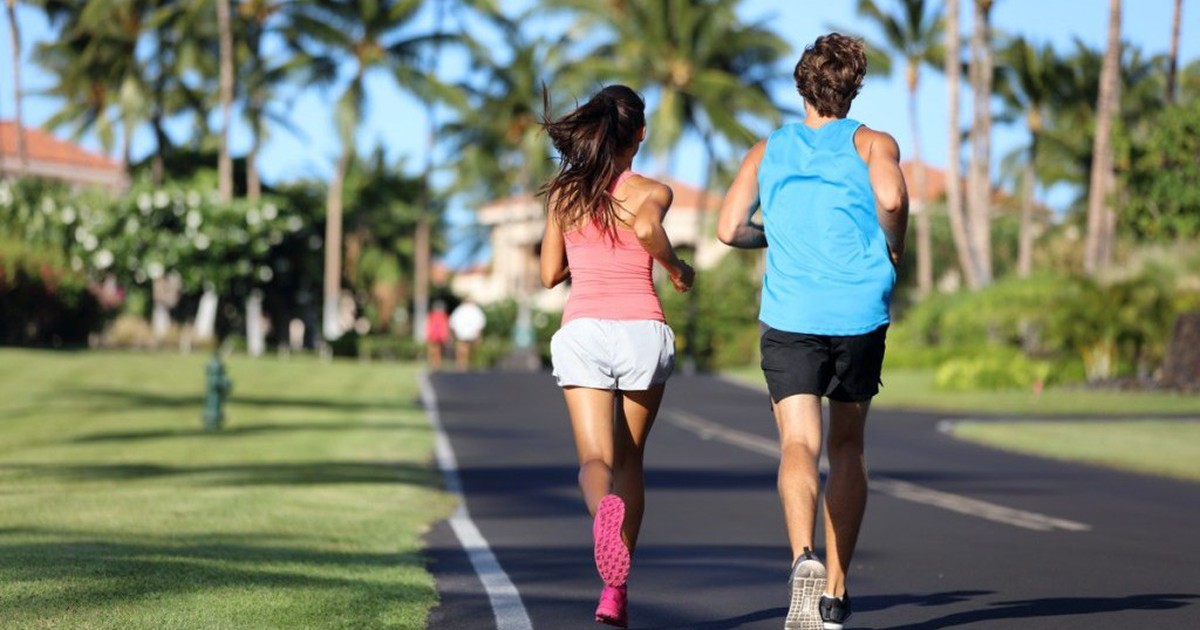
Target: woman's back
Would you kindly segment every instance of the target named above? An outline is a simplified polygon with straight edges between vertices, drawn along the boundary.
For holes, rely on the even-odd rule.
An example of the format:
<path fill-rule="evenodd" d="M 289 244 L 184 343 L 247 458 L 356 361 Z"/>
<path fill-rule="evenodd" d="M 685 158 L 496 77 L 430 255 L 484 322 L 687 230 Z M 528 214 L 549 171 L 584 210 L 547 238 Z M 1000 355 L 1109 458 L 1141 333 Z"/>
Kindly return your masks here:
<path fill-rule="evenodd" d="M 632 230 L 617 226 L 612 235 L 593 222 L 586 221 L 579 226 L 564 232 L 565 247 L 572 280 L 571 292 L 564 312 L 563 323 L 582 317 L 619 320 L 646 319 L 664 321 L 662 309 L 652 281 L 653 259 L 641 244 Z M 624 171 L 611 189 L 614 197 L 627 203 L 638 202 L 645 194 L 639 194 L 634 183 L 629 181 L 635 175 L 630 171 Z M 635 211 L 637 206 L 627 209 Z"/>

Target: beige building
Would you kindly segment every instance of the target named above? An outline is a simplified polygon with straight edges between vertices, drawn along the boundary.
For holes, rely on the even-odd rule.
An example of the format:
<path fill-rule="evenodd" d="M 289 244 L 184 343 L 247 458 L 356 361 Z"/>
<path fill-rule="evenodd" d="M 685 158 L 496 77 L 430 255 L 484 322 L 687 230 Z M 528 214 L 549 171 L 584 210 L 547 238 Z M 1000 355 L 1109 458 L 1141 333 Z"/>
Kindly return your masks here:
<path fill-rule="evenodd" d="M 22 164 L 18 153 L 17 126 L 13 121 L 0 121 L 0 177 L 10 178 L 22 176 L 31 176 L 59 180 L 74 186 L 97 186 L 119 193 L 128 187 L 129 180 L 121 164 L 102 155 L 90 152 L 75 144 L 63 141 L 42 130 L 25 128 L 23 132 L 27 160 Z"/>
<path fill-rule="evenodd" d="M 459 272 L 450 284 L 455 293 L 485 304 L 518 297 L 524 293 L 532 298 L 532 306 L 542 310 L 560 310 L 565 304 L 568 290 L 565 284 L 548 291 L 541 287 L 539 277 L 539 250 L 544 228 L 545 215 L 542 201 L 526 194 L 488 203 L 477 210 L 477 221 L 490 229 L 491 261 L 487 266 Z M 684 256 L 699 269 L 711 268 L 729 250 L 715 238 L 715 217 L 722 197 L 716 194 L 703 195 L 699 189 L 684 183 L 667 179 L 674 192 L 674 202 L 663 224 L 674 246 L 685 250 Z"/>

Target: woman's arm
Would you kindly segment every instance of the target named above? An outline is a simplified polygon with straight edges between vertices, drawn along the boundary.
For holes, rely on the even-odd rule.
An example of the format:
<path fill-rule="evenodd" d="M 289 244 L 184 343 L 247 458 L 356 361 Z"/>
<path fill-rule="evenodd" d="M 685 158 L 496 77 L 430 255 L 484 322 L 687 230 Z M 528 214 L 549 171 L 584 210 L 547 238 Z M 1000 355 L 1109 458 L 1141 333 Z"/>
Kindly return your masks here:
<path fill-rule="evenodd" d="M 548 210 L 540 255 L 540 273 L 543 286 L 548 289 L 552 288 L 565 281 L 570 275 L 566 255 L 564 238 L 560 227 L 555 219 L 552 211 Z"/>
<path fill-rule="evenodd" d="M 667 186 L 655 183 L 653 188 L 639 208 L 633 222 L 634 231 L 643 248 L 666 269 L 673 284 L 678 291 L 683 292 L 690 288 L 694 280 L 694 271 L 689 265 L 678 258 L 661 223 L 673 200 L 673 191 Z"/>
<path fill-rule="evenodd" d="M 719 240 L 728 245 L 738 248 L 753 249 L 766 247 L 767 243 L 763 226 L 751 222 L 751 217 L 759 207 L 759 191 L 757 177 L 757 171 L 765 149 L 765 139 L 755 144 L 746 155 L 736 176 L 723 202 L 718 220 L 717 233 Z"/>

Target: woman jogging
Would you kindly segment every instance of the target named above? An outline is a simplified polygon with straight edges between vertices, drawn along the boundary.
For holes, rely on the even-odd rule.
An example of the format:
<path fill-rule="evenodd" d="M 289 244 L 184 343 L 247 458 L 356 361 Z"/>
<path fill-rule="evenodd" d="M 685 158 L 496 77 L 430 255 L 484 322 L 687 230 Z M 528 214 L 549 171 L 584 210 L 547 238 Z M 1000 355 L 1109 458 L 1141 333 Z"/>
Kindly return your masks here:
<path fill-rule="evenodd" d="M 556 120 L 544 120 L 544 126 L 561 158 L 559 172 L 541 189 L 547 198 L 547 220 L 540 258 L 542 283 L 549 289 L 570 278 L 573 283 L 561 326 L 550 343 L 555 377 L 565 396 L 580 464 L 579 482 L 593 525 L 595 564 L 605 585 L 595 614 L 597 622 L 626 628 L 627 577 L 644 509 L 643 449 L 674 363 L 674 334 L 665 322 L 651 274 L 654 259 L 664 267 L 677 291 L 688 291 L 695 276 L 692 268 L 677 257 L 661 224 L 673 198 L 670 187 L 629 170 L 645 133 L 644 100 L 628 87 L 616 85 L 606 87 L 579 108 Z"/>

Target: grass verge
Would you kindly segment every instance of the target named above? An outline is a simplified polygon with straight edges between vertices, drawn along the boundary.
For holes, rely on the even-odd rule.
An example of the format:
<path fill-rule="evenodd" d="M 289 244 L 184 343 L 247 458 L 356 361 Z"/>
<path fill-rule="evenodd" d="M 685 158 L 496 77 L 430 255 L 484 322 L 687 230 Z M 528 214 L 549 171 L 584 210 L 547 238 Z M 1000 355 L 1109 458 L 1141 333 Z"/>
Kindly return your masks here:
<path fill-rule="evenodd" d="M 957 424 L 954 435 L 962 439 L 1027 454 L 1195 481 L 1200 479 L 1200 423 L 1184 420 L 1087 421 L 1041 420 L 1017 422 L 965 422 Z M 885 386 L 872 404 L 875 408 L 921 410 L 968 415 L 982 413 L 1027 416 L 1077 416 L 1099 417 L 1115 415 L 1200 414 L 1200 396 L 1149 392 L 1130 392 L 1051 388 L 1036 397 L 1025 391 L 983 391 L 949 392 L 935 389 L 933 370 L 884 370 Z M 726 376 L 751 386 L 765 388 L 765 382 L 758 366 L 726 370 Z"/>
<path fill-rule="evenodd" d="M 433 581 L 422 565 L 420 536 L 431 522 L 448 514 L 451 504 L 430 464 L 433 437 L 417 403 L 414 366 L 235 358 L 227 362 L 234 387 L 225 431 L 203 434 L 200 419 L 205 357 L 100 353 L 58 353 L 0 350 L 0 618 L 5 628 L 420 628 L 436 598 Z"/>
<path fill-rule="evenodd" d="M 964 422 L 956 424 L 953 433 L 958 438 L 998 448 L 1056 459 L 1094 464 L 1129 471 L 1159 475 L 1192 481 L 1200 481 L 1200 422 L 1188 421 L 1108 421 Z"/>
<path fill-rule="evenodd" d="M 965 414 L 980 413 L 1018 415 L 1063 415 L 1086 416 L 1179 414 L 1200 414 L 1200 396 L 1160 392 L 1137 392 L 1094 390 L 1079 388 L 1049 388 L 1036 397 L 1032 392 L 1019 390 L 985 391 L 946 391 L 935 388 L 933 370 L 898 370 L 885 368 L 883 376 L 884 385 L 873 404 L 876 408 L 923 410 Z M 729 369 L 723 373 L 734 379 L 752 386 L 766 388 L 758 366 Z"/>

